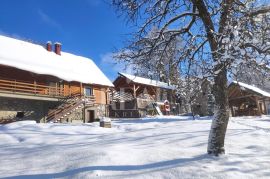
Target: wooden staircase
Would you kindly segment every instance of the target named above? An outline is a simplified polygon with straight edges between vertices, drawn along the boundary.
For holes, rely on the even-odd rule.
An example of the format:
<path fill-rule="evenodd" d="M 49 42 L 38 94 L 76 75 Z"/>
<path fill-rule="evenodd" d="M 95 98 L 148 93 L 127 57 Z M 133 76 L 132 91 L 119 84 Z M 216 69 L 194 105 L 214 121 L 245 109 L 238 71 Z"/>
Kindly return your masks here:
<path fill-rule="evenodd" d="M 46 122 L 60 122 L 61 120 L 61 119 L 65 118 L 76 111 L 86 106 L 93 106 L 95 101 L 95 97 L 93 96 L 86 97 L 84 96 L 74 96 L 65 99 L 61 101 L 61 104 L 53 109 L 49 110 L 47 117 Z"/>

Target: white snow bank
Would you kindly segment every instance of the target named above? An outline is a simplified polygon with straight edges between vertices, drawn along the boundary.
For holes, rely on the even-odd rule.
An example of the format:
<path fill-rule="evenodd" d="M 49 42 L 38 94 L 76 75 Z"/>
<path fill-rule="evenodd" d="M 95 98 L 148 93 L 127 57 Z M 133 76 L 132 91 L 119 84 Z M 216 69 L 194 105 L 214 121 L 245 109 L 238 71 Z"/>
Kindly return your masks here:
<path fill-rule="evenodd" d="M 43 74 L 55 76 L 61 79 L 68 81 L 76 81 L 84 83 L 101 85 L 108 86 L 114 86 L 111 82 L 104 74 L 96 65 L 91 59 L 79 56 L 64 52 L 61 52 L 61 56 L 56 54 L 53 52 L 48 52 L 44 47 L 32 43 L 3 36 L 0 35 L 0 64 L 18 68 L 24 70 L 32 72 L 39 74 Z"/>
<path fill-rule="evenodd" d="M 133 81 L 135 83 L 144 84 L 146 85 L 158 87 L 168 89 L 176 89 L 176 87 L 172 85 L 170 85 L 166 83 L 155 80 L 150 79 L 136 76 L 128 74 L 122 73 L 118 73 L 121 75 L 125 77 L 131 81 Z"/>
<path fill-rule="evenodd" d="M 4 125 L 5 128 L 15 128 L 23 126 L 31 125 L 36 124 L 36 121 L 30 120 L 26 120 L 24 121 L 20 121 L 14 122 L 7 124 Z"/>
<path fill-rule="evenodd" d="M 111 122 L 111 118 L 105 117 L 103 117 L 99 120 L 102 122 Z"/>
<path fill-rule="evenodd" d="M 219 157 L 208 156 L 206 153 L 207 143 L 211 120 L 191 120 L 192 117 L 183 116 L 167 117 L 161 118 L 149 118 L 141 120 L 127 120 L 112 121 L 114 128 L 106 128 L 98 127 L 98 123 L 84 124 L 32 124 L 6 130 L 2 130 L 2 125 L 0 128 L 0 159 L 1 163 L 0 172 L 0 177 L 5 178 L 117 178 L 143 178 L 147 179 L 166 178 L 184 179 L 197 178 L 209 178 L 214 179 L 229 178 L 233 179 L 244 178 L 269 178 L 270 174 L 269 170 L 270 160 L 269 135 L 270 116 L 231 118 L 228 126 L 225 145 L 226 155 Z"/>
<path fill-rule="evenodd" d="M 260 94 L 266 97 L 270 97 L 270 93 L 267 92 L 262 90 L 261 89 L 251 85 L 246 84 L 242 82 L 233 81 L 234 84 L 238 84 L 240 86 L 255 92 Z"/>

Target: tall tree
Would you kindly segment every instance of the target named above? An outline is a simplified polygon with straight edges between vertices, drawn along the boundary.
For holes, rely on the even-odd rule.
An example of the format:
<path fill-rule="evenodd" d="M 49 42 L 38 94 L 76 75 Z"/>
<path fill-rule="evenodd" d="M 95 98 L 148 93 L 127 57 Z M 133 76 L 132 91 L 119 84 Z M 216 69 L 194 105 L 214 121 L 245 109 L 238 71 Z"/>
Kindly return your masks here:
<path fill-rule="evenodd" d="M 270 40 L 269 37 L 269 16 L 270 6 L 262 6 L 259 0 L 112 0 L 112 3 L 116 9 L 126 15 L 130 21 L 138 25 L 138 29 L 130 43 L 122 52 L 121 58 L 129 61 L 133 61 L 140 57 L 147 57 L 148 61 L 158 51 L 164 52 L 159 54 L 158 58 L 162 59 L 169 47 L 177 38 L 181 38 L 181 48 L 175 58 L 175 63 L 179 64 L 181 70 L 184 72 L 194 69 L 203 75 L 213 78 L 214 86 L 213 84 L 216 109 L 209 136 L 208 148 L 207 150 L 209 154 L 219 155 L 225 153 L 224 144 L 225 137 L 229 116 L 229 107 L 227 91 L 227 76 L 233 66 L 248 62 L 250 60 L 255 60 L 265 64 L 269 63 Z M 158 28 L 153 36 L 148 35 L 153 27 Z M 151 41 L 149 45 L 137 45 L 146 40 Z"/>
<path fill-rule="evenodd" d="M 151 78 L 165 82 L 170 83 L 177 84 L 179 75 L 178 63 L 175 62 L 176 55 L 178 55 L 180 44 L 180 39 L 176 38 L 169 44 L 159 45 L 150 55 L 148 52 L 148 48 L 152 46 L 155 42 L 154 38 L 159 34 L 159 30 L 154 26 L 148 33 L 145 38 L 143 38 L 139 41 L 135 42 L 133 46 L 128 49 L 124 49 L 120 52 L 116 53 L 115 57 L 121 61 L 125 60 L 128 64 L 134 67 L 135 74 L 144 77 Z M 167 33 L 163 38 L 169 38 Z"/>

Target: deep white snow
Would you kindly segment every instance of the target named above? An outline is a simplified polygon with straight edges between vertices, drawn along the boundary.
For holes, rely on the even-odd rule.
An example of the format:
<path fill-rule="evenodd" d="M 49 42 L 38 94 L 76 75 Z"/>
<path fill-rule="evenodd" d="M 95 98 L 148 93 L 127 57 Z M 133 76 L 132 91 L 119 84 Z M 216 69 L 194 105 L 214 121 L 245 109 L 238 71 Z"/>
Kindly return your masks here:
<path fill-rule="evenodd" d="M 251 85 L 249 85 L 245 83 L 241 82 L 233 81 L 233 83 L 237 84 L 241 87 L 245 89 L 245 88 L 260 94 L 267 97 L 270 97 L 270 93 L 267 92 L 262 90 L 262 89 L 256 87 Z"/>
<path fill-rule="evenodd" d="M 120 73 L 119 71 L 119 74 L 127 78 L 127 79 L 136 83 L 143 84 L 151 86 L 159 87 L 167 89 L 175 89 L 177 88 L 173 85 L 170 85 L 164 82 L 159 81 L 146 78 L 136 76 L 124 73 Z"/>
<path fill-rule="evenodd" d="M 231 118 L 228 127 L 226 142 L 226 155 L 220 157 L 208 156 L 206 152 L 208 136 L 211 122 L 210 118 L 200 118 L 200 120 L 192 120 L 188 117 L 167 117 L 163 116 L 159 118 L 146 118 L 142 120 L 126 120 L 112 121 L 112 129 L 98 127 L 98 123 L 86 124 L 36 124 L 32 122 L 18 122 L 6 125 L 0 126 L 0 177 L 7 178 L 99 178 L 155 178 L 188 178 L 230 178 L 270 178 L 270 144 L 270 116 Z"/>
<path fill-rule="evenodd" d="M 114 86 L 111 82 L 104 74 L 96 65 L 91 59 L 79 56 L 64 52 L 61 52 L 61 56 L 56 54 L 52 51 L 53 52 L 48 52 L 43 46 L 20 40 L 0 35 L 0 64 L 18 68 L 24 70 L 32 72 L 39 74 L 43 74 L 52 75 L 64 80 L 69 81 L 76 81 L 84 83 L 93 84 L 97 84 L 107 86 Z"/>

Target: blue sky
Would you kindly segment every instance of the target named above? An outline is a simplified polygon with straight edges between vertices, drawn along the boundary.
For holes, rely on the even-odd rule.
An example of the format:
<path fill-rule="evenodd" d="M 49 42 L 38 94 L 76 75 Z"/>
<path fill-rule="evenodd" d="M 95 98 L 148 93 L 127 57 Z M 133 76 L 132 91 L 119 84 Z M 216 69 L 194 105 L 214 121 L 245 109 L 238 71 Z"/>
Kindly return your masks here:
<path fill-rule="evenodd" d="M 109 0 L 1 0 L 0 13 L 0 34 L 11 36 L 24 39 L 30 39 L 37 42 L 44 43 L 48 41 L 56 42 L 57 41 L 62 43 L 62 50 L 68 52 L 87 57 L 92 59 L 112 81 L 117 74 L 118 67 L 112 64 L 111 53 L 115 51 L 115 48 L 121 48 L 124 40 L 127 39 L 127 34 L 131 32 L 131 28 L 126 23 L 123 18 L 119 18 L 119 16 L 109 4 Z"/>

